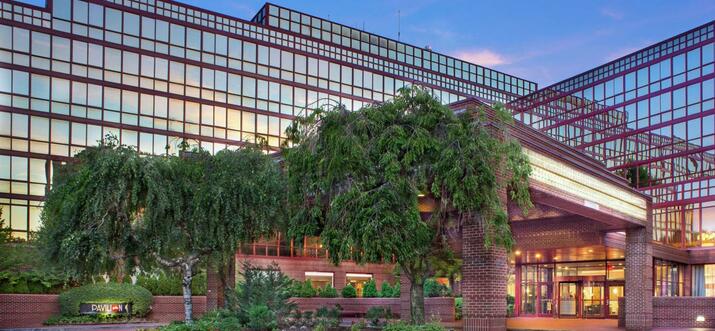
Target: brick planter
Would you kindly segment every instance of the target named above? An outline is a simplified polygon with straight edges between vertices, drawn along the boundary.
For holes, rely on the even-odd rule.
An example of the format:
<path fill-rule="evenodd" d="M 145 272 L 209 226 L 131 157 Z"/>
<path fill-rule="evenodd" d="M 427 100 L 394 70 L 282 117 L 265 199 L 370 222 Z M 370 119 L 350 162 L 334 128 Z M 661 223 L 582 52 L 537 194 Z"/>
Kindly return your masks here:
<path fill-rule="evenodd" d="M 364 315 L 370 307 L 376 306 L 389 307 L 394 314 L 400 316 L 400 298 L 292 298 L 291 301 L 297 304 L 299 309 L 303 311 L 314 311 L 322 307 L 332 308 L 336 305 L 340 305 L 343 309 L 344 313 L 351 315 L 357 314 Z M 425 316 L 427 320 L 437 319 L 443 322 L 451 322 L 455 321 L 454 308 L 455 302 L 454 298 L 448 297 L 442 298 L 425 298 Z"/>
<path fill-rule="evenodd" d="M 184 314 L 183 297 L 179 296 L 154 296 L 153 298 L 152 309 L 147 318 L 153 321 L 162 322 L 169 322 L 184 319 Z M 197 318 L 203 315 L 206 311 L 206 296 L 192 296 L 193 310 L 193 317 Z"/>
<path fill-rule="evenodd" d="M 29 327 L 41 327 L 43 322 L 53 315 L 59 314 L 59 306 L 58 295 L 28 294 L 0 294 L 0 328 Z"/>
<path fill-rule="evenodd" d="M 0 294 L 0 328 L 40 327 L 50 316 L 60 314 L 59 306 L 58 295 L 14 294 Z M 183 298 L 180 296 L 153 296 L 152 310 L 147 317 L 148 319 L 160 322 L 169 322 L 175 320 L 183 320 Z M 193 301 L 194 305 L 193 309 L 195 318 L 203 315 L 206 311 L 206 296 L 194 296 Z"/>
<path fill-rule="evenodd" d="M 715 328 L 715 297 L 653 297 L 653 327 L 686 328 Z M 625 318 L 623 312 L 625 308 L 625 303 L 623 298 L 619 298 L 619 327 L 625 326 Z M 703 316 L 706 321 L 702 322 L 696 321 L 697 316 Z"/>

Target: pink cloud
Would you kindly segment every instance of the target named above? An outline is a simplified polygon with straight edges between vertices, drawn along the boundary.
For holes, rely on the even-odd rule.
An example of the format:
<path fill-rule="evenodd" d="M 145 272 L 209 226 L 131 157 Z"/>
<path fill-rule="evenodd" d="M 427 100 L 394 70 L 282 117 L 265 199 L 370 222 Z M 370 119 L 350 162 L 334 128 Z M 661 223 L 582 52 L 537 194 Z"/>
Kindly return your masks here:
<path fill-rule="evenodd" d="M 454 52 L 453 56 L 462 60 L 484 66 L 489 67 L 497 66 L 507 64 L 511 63 L 510 62 L 507 57 L 494 51 L 487 49 L 472 49 L 468 50 L 462 50 Z"/>

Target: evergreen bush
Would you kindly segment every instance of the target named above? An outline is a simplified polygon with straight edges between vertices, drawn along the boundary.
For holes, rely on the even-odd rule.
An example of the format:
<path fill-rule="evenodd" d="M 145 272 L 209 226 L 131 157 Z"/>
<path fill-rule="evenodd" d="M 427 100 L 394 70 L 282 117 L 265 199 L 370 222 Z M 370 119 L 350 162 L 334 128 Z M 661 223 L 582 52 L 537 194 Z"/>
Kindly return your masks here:
<path fill-rule="evenodd" d="M 342 297 L 347 298 L 353 298 L 357 297 L 357 292 L 355 288 L 355 287 L 352 286 L 352 284 L 348 284 L 341 290 Z"/>
<path fill-rule="evenodd" d="M 146 316 L 150 312 L 152 301 L 152 294 L 146 289 L 140 286 L 124 283 L 96 283 L 74 288 L 62 293 L 59 295 L 60 311 L 63 316 L 79 316 L 80 303 L 127 303 L 131 304 L 131 315 L 138 317 Z"/>
<path fill-rule="evenodd" d="M 378 297 L 378 292 L 376 283 L 374 279 L 369 279 L 365 284 L 363 288 L 363 297 L 367 298 L 371 298 Z"/>

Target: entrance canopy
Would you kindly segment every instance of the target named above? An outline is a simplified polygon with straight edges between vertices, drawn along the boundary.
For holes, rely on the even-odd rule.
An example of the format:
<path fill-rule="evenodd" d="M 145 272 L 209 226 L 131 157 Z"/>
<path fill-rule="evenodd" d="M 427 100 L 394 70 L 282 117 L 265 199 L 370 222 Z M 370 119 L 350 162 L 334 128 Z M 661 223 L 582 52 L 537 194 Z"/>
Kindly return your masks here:
<path fill-rule="evenodd" d="M 607 240 L 606 233 L 622 231 L 631 228 L 649 227 L 651 223 L 651 198 L 633 189 L 625 179 L 611 173 L 605 166 L 579 151 L 553 139 L 538 131 L 517 121 L 510 127 L 509 134 L 519 140 L 531 163 L 530 190 L 532 201 L 535 206 L 525 214 L 514 205 L 508 204 L 509 214 L 518 249 L 527 250 L 537 248 L 545 252 L 549 249 L 586 247 L 591 246 L 600 247 L 601 252 L 605 250 L 603 246 Z M 457 111 L 461 109 L 484 107 L 489 117 L 489 106 L 476 99 L 468 99 L 449 106 Z M 623 255 L 617 252 L 610 255 L 619 256 Z M 575 255 L 570 253 L 563 257 Z"/>

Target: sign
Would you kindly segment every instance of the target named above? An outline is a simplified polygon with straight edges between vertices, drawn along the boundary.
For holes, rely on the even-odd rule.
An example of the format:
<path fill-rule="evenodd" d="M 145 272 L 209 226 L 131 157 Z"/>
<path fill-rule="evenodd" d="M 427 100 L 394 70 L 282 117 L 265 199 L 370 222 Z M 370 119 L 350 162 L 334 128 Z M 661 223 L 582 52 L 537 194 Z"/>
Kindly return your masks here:
<path fill-rule="evenodd" d="M 106 315 L 120 315 L 118 314 L 131 315 L 131 303 L 80 303 L 80 314 L 87 315 L 95 315 L 99 314 Z"/>

